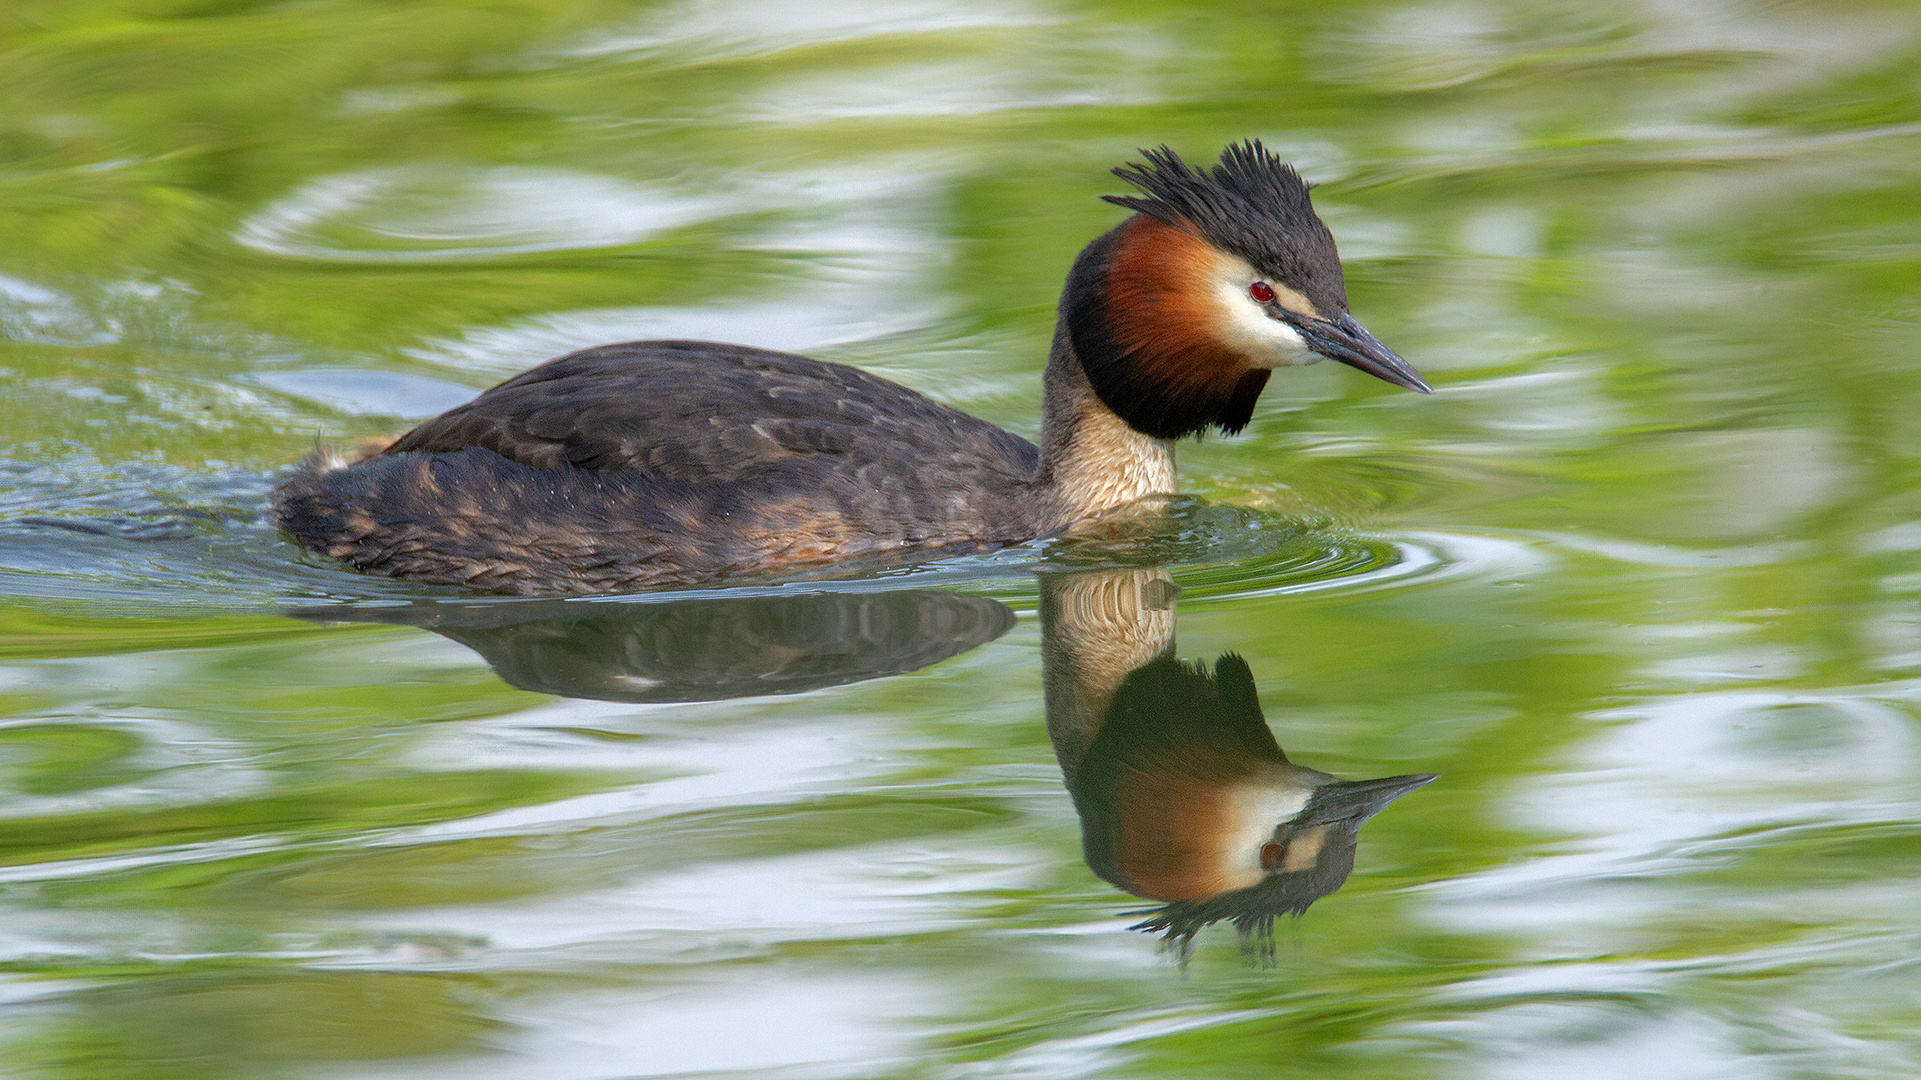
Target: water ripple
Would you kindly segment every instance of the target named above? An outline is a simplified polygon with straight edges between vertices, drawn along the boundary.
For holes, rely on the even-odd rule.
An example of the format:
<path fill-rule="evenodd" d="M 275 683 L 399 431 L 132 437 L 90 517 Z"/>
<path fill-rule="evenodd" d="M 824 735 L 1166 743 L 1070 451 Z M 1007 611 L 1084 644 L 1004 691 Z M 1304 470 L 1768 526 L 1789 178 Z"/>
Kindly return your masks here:
<path fill-rule="evenodd" d="M 414 262 L 460 260 L 628 245 L 724 213 L 728 203 L 613 178 L 552 168 L 406 166 L 313 179 L 241 223 L 234 237 L 241 245 L 274 255 L 344 262 Z"/>

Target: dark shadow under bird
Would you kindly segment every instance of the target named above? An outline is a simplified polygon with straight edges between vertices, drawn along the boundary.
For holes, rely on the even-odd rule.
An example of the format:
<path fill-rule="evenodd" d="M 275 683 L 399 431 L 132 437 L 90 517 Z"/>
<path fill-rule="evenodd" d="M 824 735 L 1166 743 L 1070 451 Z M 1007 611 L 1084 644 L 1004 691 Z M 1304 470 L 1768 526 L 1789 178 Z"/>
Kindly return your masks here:
<path fill-rule="evenodd" d="M 421 602 L 396 606 L 329 606 L 294 613 L 319 621 L 374 622 L 427 628 L 480 654 L 502 679 L 520 689 L 568 697 L 638 703 L 686 702 L 799 693 L 915 671 L 993 641 L 1015 625 L 1015 613 L 1005 605 L 985 597 L 919 589 L 864 592 L 712 597 L 655 602 L 584 603 L 580 600 Z"/>

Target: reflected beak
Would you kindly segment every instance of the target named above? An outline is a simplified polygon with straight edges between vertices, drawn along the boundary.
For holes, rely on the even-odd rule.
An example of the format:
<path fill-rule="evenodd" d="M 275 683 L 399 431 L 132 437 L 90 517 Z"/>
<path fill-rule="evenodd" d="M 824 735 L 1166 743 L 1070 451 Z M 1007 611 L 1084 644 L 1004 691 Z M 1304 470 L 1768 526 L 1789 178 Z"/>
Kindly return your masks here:
<path fill-rule="evenodd" d="M 1344 312 L 1336 321 L 1311 319 L 1289 320 L 1313 350 L 1323 356 L 1346 364 L 1395 385 L 1425 394 L 1434 392 L 1419 373 L 1367 331 L 1349 314 Z"/>
<path fill-rule="evenodd" d="M 1317 789 L 1311 799 L 1309 812 L 1315 822 L 1351 821 L 1355 828 L 1377 814 L 1394 800 L 1439 778 L 1437 774 L 1413 774 L 1354 782 L 1338 781 Z"/>

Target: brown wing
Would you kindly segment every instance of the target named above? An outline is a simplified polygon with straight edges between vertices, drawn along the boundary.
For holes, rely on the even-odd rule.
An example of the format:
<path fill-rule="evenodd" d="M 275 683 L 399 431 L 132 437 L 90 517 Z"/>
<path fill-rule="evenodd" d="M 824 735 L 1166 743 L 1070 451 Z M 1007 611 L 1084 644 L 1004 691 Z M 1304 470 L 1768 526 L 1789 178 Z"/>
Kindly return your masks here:
<path fill-rule="evenodd" d="M 414 451 L 448 452 L 481 447 L 534 467 L 568 464 L 592 470 L 635 469 L 666 479 L 706 484 L 728 484 L 821 455 L 840 455 L 840 468 L 881 461 L 905 468 L 964 459 L 972 466 L 1020 478 L 1033 474 L 1039 452 L 1027 441 L 889 381 L 846 366 L 741 346 L 692 341 L 645 341 L 602 346 L 576 352 L 531 369 L 405 434 L 384 452 L 391 455 Z"/>

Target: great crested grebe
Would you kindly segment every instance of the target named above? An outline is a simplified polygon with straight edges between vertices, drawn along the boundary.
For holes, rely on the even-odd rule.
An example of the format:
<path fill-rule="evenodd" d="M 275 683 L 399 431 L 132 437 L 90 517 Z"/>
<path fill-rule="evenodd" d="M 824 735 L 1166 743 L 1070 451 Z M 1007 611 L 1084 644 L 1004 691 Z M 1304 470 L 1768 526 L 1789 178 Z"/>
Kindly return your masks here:
<path fill-rule="evenodd" d="M 1352 319 L 1336 246 L 1297 172 L 1254 141 L 1230 146 L 1213 169 L 1193 169 L 1165 146 L 1114 172 L 1143 194 L 1105 198 L 1136 213 L 1082 250 L 1067 277 L 1045 376 L 1041 447 L 906 388 L 847 366 L 737 345 L 692 341 L 646 341 L 591 347 L 542 364 L 425 423 L 358 461 L 317 454 L 273 493 L 276 522 L 304 546 L 372 574 L 521 594 L 606 592 L 709 581 L 746 573 L 940 546 L 990 546 L 1034 539 L 1149 494 L 1176 492 L 1173 440 L 1214 427 L 1231 434 L 1246 426 L 1272 369 L 1334 359 L 1407 389 L 1432 392 L 1419 374 Z"/>

